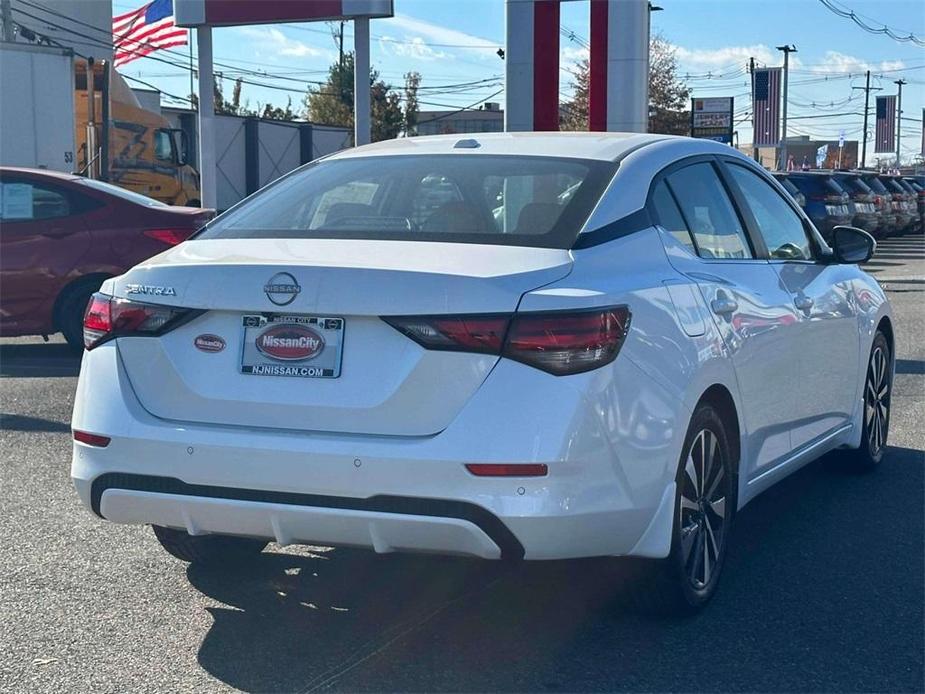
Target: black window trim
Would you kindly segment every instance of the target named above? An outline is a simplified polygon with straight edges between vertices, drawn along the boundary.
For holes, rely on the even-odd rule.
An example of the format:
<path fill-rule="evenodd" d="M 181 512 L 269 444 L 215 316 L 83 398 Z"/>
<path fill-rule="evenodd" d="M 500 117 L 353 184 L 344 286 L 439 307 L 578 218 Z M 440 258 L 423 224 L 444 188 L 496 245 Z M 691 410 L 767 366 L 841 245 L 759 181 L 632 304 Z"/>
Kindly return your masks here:
<path fill-rule="evenodd" d="M 757 262 L 766 263 L 768 259 L 768 252 L 760 236 L 753 234 L 754 229 L 748 225 L 743 217 L 736 195 L 741 195 L 737 190 L 734 194 L 730 188 L 727 172 L 723 171 L 719 162 L 719 155 L 711 154 L 700 154 L 686 157 L 673 162 L 662 169 L 654 176 L 650 184 L 646 200 L 646 208 L 653 219 L 657 220 L 657 214 L 654 210 L 652 195 L 657 184 L 679 170 L 695 164 L 706 163 L 711 165 L 728 197 L 745 235 L 752 257 L 748 258 L 707 258 L 699 255 L 699 246 L 694 242 L 698 252 L 697 258 L 702 262 L 711 263 L 726 263 Z M 678 205 L 686 223 L 688 223 L 682 207 Z M 670 182 L 666 182 L 670 191 Z M 695 235 L 691 232 L 692 239 Z"/>
<path fill-rule="evenodd" d="M 728 179 L 728 185 L 736 190 L 737 198 L 736 203 L 740 205 L 754 235 L 759 238 L 767 260 L 773 263 L 800 263 L 813 264 L 822 262 L 825 256 L 814 235 L 807 226 L 807 222 L 799 207 L 790 195 L 782 196 L 774 185 L 775 179 L 762 168 L 751 166 L 739 159 L 725 155 L 718 155 L 720 169 Z M 809 259 L 784 259 L 772 257 L 761 235 L 757 222 L 748 205 L 740 188 L 726 167 L 739 166 L 746 170 L 750 171 L 768 183 L 770 187 L 791 209 L 800 221 L 804 234 L 808 240 L 813 257 Z"/>

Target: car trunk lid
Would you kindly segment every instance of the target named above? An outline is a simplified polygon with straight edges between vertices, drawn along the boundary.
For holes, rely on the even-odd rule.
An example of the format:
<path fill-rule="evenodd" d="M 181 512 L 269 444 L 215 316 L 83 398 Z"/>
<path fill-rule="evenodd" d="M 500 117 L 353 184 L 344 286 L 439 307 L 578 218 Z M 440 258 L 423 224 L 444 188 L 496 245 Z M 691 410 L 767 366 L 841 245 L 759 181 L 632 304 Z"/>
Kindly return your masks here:
<path fill-rule="evenodd" d="M 124 337 L 117 344 L 132 386 L 145 409 L 159 417 L 187 422 L 313 431 L 413 436 L 434 434 L 446 427 L 484 380 L 498 359 L 495 355 L 426 350 L 381 320 L 379 316 L 512 313 L 526 292 L 566 276 L 572 265 L 568 250 L 490 245 L 400 241 L 305 239 L 192 240 L 146 262 L 111 282 L 114 296 L 203 310 L 195 319 L 159 337 Z M 324 363 L 336 378 L 242 374 L 242 366 L 254 360 L 278 366 L 273 371 Z M 325 349 L 312 355 L 318 336 Z M 339 354 L 323 350 L 341 344 Z"/>

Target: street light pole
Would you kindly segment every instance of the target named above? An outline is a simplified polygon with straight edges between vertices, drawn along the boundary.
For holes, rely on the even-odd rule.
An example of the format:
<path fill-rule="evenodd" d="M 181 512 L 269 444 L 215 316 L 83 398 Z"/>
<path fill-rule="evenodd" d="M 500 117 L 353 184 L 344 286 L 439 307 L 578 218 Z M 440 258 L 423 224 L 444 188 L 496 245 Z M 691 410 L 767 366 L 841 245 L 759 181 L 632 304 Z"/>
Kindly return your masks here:
<path fill-rule="evenodd" d="M 907 82 L 903 79 L 899 79 L 893 82 L 898 85 L 897 108 L 896 139 L 896 168 L 899 169 L 900 165 L 901 150 L 902 104 L 902 88 Z"/>
<path fill-rule="evenodd" d="M 797 48 L 793 45 L 776 46 L 776 48 L 784 53 L 783 78 L 783 97 L 782 120 L 782 132 L 781 149 L 780 170 L 786 170 L 787 166 L 787 118 L 788 88 L 789 54 L 797 52 Z"/>

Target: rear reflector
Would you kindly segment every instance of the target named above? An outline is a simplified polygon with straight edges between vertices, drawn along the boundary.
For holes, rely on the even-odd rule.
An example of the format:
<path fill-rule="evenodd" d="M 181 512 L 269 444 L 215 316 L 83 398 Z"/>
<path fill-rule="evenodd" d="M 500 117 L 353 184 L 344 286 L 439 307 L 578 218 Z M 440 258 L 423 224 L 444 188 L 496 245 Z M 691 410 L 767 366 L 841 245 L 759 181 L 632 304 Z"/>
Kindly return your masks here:
<path fill-rule="evenodd" d="M 556 375 L 570 375 L 598 368 L 612 361 L 617 355 L 628 330 L 630 313 L 626 306 L 576 311 L 454 316 L 405 317 L 382 317 L 385 321 L 426 349 L 470 352 L 494 354 L 518 361 Z"/>
<path fill-rule="evenodd" d="M 108 446 L 111 440 L 109 437 L 94 434 L 77 430 L 73 430 L 73 436 L 74 440 L 96 447 L 104 447 Z"/>
<path fill-rule="evenodd" d="M 125 336 L 155 336 L 163 334 L 176 327 L 200 312 L 188 309 L 136 302 L 112 297 L 101 293 L 96 293 L 90 298 L 84 318 L 84 347 L 89 350 L 103 342 L 116 337 Z"/>
<path fill-rule="evenodd" d="M 144 235 L 171 246 L 176 245 L 186 240 L 196 229 L 191 228 L 187 229 L 183 228 L 169 228 L 167 229 L 150 229 L 143 231 Z"/>
<path fill-rule="evenodd" d="M 470 473 L 476 476 L 493 477 L 530 477 L 545 476 L 549 473 L 547 464 L 467 464 L 465 466 Z"/>

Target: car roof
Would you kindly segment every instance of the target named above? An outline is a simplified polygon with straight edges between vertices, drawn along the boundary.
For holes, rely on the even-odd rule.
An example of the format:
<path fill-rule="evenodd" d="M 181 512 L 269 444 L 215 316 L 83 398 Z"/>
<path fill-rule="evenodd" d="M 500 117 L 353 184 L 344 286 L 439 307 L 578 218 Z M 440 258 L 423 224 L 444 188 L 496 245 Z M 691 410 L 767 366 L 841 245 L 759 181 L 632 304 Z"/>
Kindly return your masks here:
<path fill-rule="evenodd" d="M 389 140 L 346 150 L 333 155 L 328 159 L 339 159 L 370 156 L 393 155 L 448 154 L 457 153 L 492 155 L 552 156 L 607 161 L 616 161 L 626 154 L 648 144 L 670 139 L 687 140 L 691 138 L 651 134 L 600 132 L 509 132 L 505 133 L 480 133 L 422 136 Z M 729 146 L 716 144 L 727 151 Z"/>
<path fill-rule="evenodd" d="M 0 169 L 0 174 L 10 173 L 15 174 L 23 174 L 60 180 L 65 181 L 76 180 L 82 178 L 76 174 L 47 169 L 7 166 L 2 166 Z"/>

